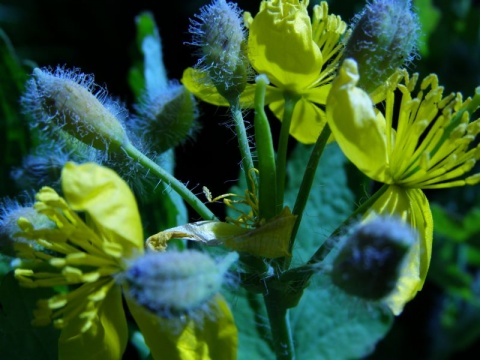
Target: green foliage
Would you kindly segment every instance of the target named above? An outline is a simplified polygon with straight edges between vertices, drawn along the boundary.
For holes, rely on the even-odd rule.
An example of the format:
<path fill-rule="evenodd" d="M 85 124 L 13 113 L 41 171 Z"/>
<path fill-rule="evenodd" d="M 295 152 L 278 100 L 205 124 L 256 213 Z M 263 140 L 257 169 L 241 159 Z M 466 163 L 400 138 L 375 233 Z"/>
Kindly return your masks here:
<path fill-rule="evenodd" d="M 428 41 L 429 37 L 435 30 L 439 22 L 441 16 L 441 12 L 434 6 L 432 0 L 416 0 L 415 4 L 421 25 L 422 32 L 419 41 L 419 51 L 422 56 L 429 56 L 429 48 Z"/>
<path fill-rule="evenodd" d="M 9 39 L 2 29 L 0 29 L 0 131 L 0 140 L 3 150 L 2 166 L 0 169 L 0 176 L 4 180 L 4 186 L 8 188 L 9 182 L 8 172 L 11 167 L 19 164 L 21 160 L 21 156 L 26 154 L 28 149 L 28 132 L 21 115 L 18 102 L 23 87 L 28 75 L 24 67 L 18 58 Z M 6 189 L 0 191 L 0 196 L 7 195 Z"/>
<path fill-rule="evenodd" d="M 165 67 L 163 63 L 163 59 L 161 39 L 152 13 L 148 12 L 143 12 L 135 18 L 137 34 L 136 41 L 136 49 L 132 67 L 129 72 L 129 84 L 134 94 L 137 99 L 146 91 L 150 94 L 158 92 L 166 87 L 168 80 Z"/>
<path fill-rule="evenodd" d="M 34 309 L 38 300 L 48 298 L 53 295 L 53 291 L 49 288 L 40 288 L 34 289 L 22 288 L 15 279 L 12 272 L 11 272 L 2 279 L 0 287 L 0 342 L 1 356 L 3 359 L 14 360 L 35 359 L 40 360 L 55 360 L 58 358 L 57 353 L 57 344 L 59 331 L 52 326 L 42 327 L 35 327 L 31 325 L 33 314 L 32 310 Z"/>

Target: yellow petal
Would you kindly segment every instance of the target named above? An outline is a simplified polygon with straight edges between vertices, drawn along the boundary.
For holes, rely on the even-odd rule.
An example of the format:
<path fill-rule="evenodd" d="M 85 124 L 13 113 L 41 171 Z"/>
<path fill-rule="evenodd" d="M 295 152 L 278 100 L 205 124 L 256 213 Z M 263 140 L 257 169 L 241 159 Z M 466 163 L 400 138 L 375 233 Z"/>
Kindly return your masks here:
<path fill-rule="evenodd" d="M 359 78 L 356 62 L 350 59 L 346 59 L 343 64 L 337 77 L 334 81 L 327 100 L 327 119 L 333 135 L 344 153 L 360 170 L 372 179 L 382 182 L 387 182 L 386 170 L 388 166 L 387 160 L 386 123 L 383 115 L 379 112 L 375 113 L 372 102 L 367 93 L 355 86 Z"/>
<path fill-rule="evenodd" d="M 62 172 L 62 188 L 66 198 L 73 210 L 87 212 L 92 223 L 104 237 L 104 241 L 119 243 L 124 249 L 124 255 L 128 256 L 133 248 L 143 252 L 143 232 L 140 217 L 134 196 L 128 186 L 114 171 L 93 163 L 79 165 L 69 162 L 65 166 Z"/>
<path fill-rule="evenodd" d="M 208 309 L 209 313 L 204 315 L 200 322 L 189 319 L 183 321 L 174 317 L 169 319 L 158 317 L 141 306 L 127 296 L 127 304 L 144 337 L 154 359 L 185 360 L 231 360 L 236 359 L 237 349 L 237 331 L 233 316 L 226 302 L 221 295 L 217 295 Z"/>
<path fill-rule="evenodd" d="M 306 88 L 317 80 L 322 69 L 323 61 L 321 52 L 317 44 L 313 41 L 311 21 L 307 11 L 307 1 L 301 2 L 295 0 L 262 1 L 260 10 L 249 26 L 248 49 L 248 57 L 253 67 L 258 73 L 267 75 L 271 82 L 278 87 L 295 92 Z"/>
<path fill-rule="evenodd" d="M 184 72 L 181 81 L 188 90 L 198 98 L 205 102 L 219 106 L 229 106 L 228 101 L 222 96 L 218 92 L 215 86 L 209 82 L 208 77 L 206 73 L 192 68 L 187 68 Z M 240 104 L 241 108 L 254 108 L 255 84 L 247 84 L 245 89 L 240 96 Z M 266 104 L 279 100 L 283 98 L 283 92 L 277 88 L 271 86 L 267 86 L 265 101 Z"/>
<path fill-rule="evenodd" d="M 126 347 L 128 339 L 128 333 L 127 324 L 123 307 L 121 290 L 119 286 L 113 286 L 100 306 L 98 313 L 98 320 L 85 332 L 81 332 L 78 324 L 74 318 L 62 329 L 58 345 L 60 360 L 82 360 L 86 359 L 99 360 L 116 360 L 121 359 Z"/>
<path fill-rule="evenodd" d="M 387 215 L 394 215 L 400 217 L 418 231 L 419 235 L 419 240 L 412 248 L 406 260 L 395 289 L 384 301 L 391 309 L 396 316 L 401 313 L 406 303 L 415 297 L 416 293 L 421 290 L 425 281 L 430 263 L 433 234 L 433 221 L 428 201 L 423 192 L 419 189 L 407 189 L 395 186 L 390 186 L 384 194 L 376 201 L 367 217 L 374 214 Z"/>
<path fill-rule="evenodd" d="M 290 129 L 290 134 L 301 143 L 308 144 L 312 144 L 316 142 L 318 137 L 326 124 L 326 117 L 324 111 L 311 102 L 304 98 L 302 98 L 296 103 L 292 117 Z M 270 108 L 277 118 L 282 119 L 283 115 L 285 102 L 283 100 L 277 101 L 270 104 Z"/>
<path fill-rule="evenodd" d="M 181 81 L 182 83 L 190 92 L 203 101 L 214 105 L 221 106 L 229 106 L 228 102 L 223 96 L 219 94 L 216 88 L 213 84 L 209 79 L 207 72 L 191 68 L 187 68 L 184 72 Z"/>

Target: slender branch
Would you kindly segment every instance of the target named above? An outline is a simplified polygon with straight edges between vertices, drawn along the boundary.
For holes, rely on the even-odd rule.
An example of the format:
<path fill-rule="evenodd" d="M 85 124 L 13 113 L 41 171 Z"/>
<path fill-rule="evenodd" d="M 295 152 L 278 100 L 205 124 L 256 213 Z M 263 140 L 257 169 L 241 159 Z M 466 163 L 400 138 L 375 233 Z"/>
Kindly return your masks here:
<path fill-rule="evenodd" d="M 172 175 L 146 156 L 130 143 L 122 147 L 124 151 L 132 158 L 140 163 L 143 167 L 147 169 L 161 180 L 168 184 L 175 191 L 205 220 L 211 220 L 216 219 L 215 215 L 207 208 L 205 204 L 182 183 Z"/>
<path fill-rule="evenodd" d="M 292 213 L 298 216 L 292 232 L 289 248 L 289 253 L 291 253 L 295 242 L 296 235 L 298 231 L 311 189 L 321 156 L 329 138 L 331 133 L 330 127 L 327 122 L 324 127 L 313 148 L 307 165 L 303 177 Z"/>
<path fill-rule="evenodd" d="M 298 286 L 302 286 L 308 283 L 310 278 L 321 265 L 324 260 L 340 239 L 339 235 L 342 230 L 342 228 L 350 223 L 355 219 L 364 214 L 386 191 L 390 185 L 384 183 L 381 188 L 377 191 L 354 211 L 354 212 L 335 229 L 321 246 L 317 250 L 307 263 L 299 267 L 285 271 L 281 276 L 281 281 L 296 282 Z"/>
<path fill-rule="evenodd" d="M 254 190 L 249 177 L 250 170 L 254 168 L 253 161 L 249 145 L 248 138 L 241 109 L 239 103 L 238 98 L 236 101 L 230 103 L 230 108 L 235 125 L 239 148 L 241 154 L 243 170 L 247 185 L 250 192 Z"/>
<path fill-rule="evenodd" d="M 289 311 L 281 302 L 282 293 L 274 291 L 264 296 L 264 300 L 266 307 L 270 325 L 273 341 L 273 345 L 277 360 L 291 360 L 295 358 L 294 347 L 289 318 Z"/>

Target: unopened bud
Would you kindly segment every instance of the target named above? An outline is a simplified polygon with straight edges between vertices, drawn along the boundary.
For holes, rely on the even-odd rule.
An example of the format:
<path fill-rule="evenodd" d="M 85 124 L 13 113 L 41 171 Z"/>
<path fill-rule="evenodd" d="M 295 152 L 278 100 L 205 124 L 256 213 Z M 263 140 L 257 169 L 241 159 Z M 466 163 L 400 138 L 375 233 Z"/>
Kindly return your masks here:
<path fill-rule="evenodd" d="M 36 122 L 35 126 L 48 129 L 51 131 L 62 130 L 66 132 L 85 143 L 101 150 L 114 150 L 127 143 L 128 139 L 124 128 L 120 120 L 126 110 L 117 103 L 108 99 L 103 89 L 97 89 L 93 81 L 93 77 L 80 73 L 59 68 L 54 72 L 44 69 L 35 68 L 33 73 L 32 79 L 28 82 L 25 94 L 22 98 L 22 102 L 25 112 L 32 115 Z M 95 91 L 96 95 L 91 92 Z"/>
<path fill-rule="evenodd" d="M 14 200 L 8 199 L 4 199 L 0 204 L 0 249 L 2 253 L 13 257 L 15 253 L 15 244 L 24 243 L 30 243 L 28 240 L 17 235 L 26 228 L 33 228 L 37 229 L 48 228 L 54 228 L 55 224 L 45 215 L 39 213 L 34 209 L 32 201 L 28 201 L 28 204 L 23 205 Z"/>
<path fill-rule="evenodd" d="M 214 0 L 211 4 L 205 6 L 200 9 L 200 14 L 195 16 L 197 20 L 191 20 L 190 32 L 193 36 L 192 44 L 200 47 L 200 51 L 201 57 L 196 67 L 206 71 L 210 79 L 217 89 L 220 94 L 230 101 L 236 99 L 242 93 L 245 88 L 247 80 L 247 63 L 243 49 L 245 41 L 245 32 L 242 18 L 240 15 L 240 11 L 235 3 L 226 2 L 225 0 Z"/>
<path fill-rule="evenodd" d="M 345 48 L 343 58 L 354 58 L 359 65 L 360 80 L 358 86 L 370 93 L 383 83 L 393 74 L 395 70 L 411 60 L 415 51 L 419 35 L 419 21 L 416 15 L 412 10 L 411 0 L 373 0 L 356 18 L 354 28 Z"/>
<path fill-rule="evenodd" d="M 204 253 L 192 250 L 186 250 L 181 252 L 173 251 L 148 253 L 137 259 L 125 273 L 125 279 L 128 286 L 128 293 L 136 302 L 152 312 L 164 317 L 188 313 L 208 303 L 211 298 L 220 291 L 229 267 L 239 258 L 237 253 L 230 253 L 219 262 L 215 262 L 211 257 Z"/>
<path fill-rule="evenodd" d="M 131 124 L 132 130 L 142 138 L 147 144 L 150 149 L 158 153 L 162 153 L 167 150 L 176 146 L 189 137 L 192 136 L 196 129 L 195 121 L 198 115 L 195 99 L 191 93 L 182 85 L 175 83 L 171 83 L 163 90 L 159 94 L 152 98 L 147 98 L 137 107 L 138 115 Z"/>
<path fill-rule="evenodd" d="M 390 217 L 377 217 L 366 223 L 362 223 L 356 226 L 343 245 L 334 261 L 331 276 L 334 283 L 348 293 L 352 295 L 371 300 L 379 300 L 385 297 L 394 289 L 406 256 L 417 237 L 416 232 L 407 224 L 396 218 Z"/>

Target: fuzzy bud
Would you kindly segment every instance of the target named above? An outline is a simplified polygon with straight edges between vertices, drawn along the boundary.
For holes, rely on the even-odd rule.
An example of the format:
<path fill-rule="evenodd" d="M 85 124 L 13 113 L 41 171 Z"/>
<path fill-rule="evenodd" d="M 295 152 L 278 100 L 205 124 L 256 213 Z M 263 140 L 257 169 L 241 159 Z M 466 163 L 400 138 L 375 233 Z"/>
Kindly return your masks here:
<path fill-rule="evenodd" d="M 377 217 L 365 223 L 361 223 L 355 227 L 343 245 L 334 261 L 331 276 L 334 283 L 348 293 L 352 295 L 371 300 L 379 300 L 385 297 L 394 289 L 406 256 L 417 237 L 416 232 L 407 224 L 396 218 L 390 217 Z"/>
<path fill-rule="evenodd" d="M 200 47 L 200 59 L 196 67 L 206 71 L 210 79 L 217 89 L 220 94 L 230 101 L 234 100 L 242 93 L 245 88 L 247 80 L 247 63 L 243 49 L 245 41 L 245 32 L 242 18 L 239 10 L 236 4 L 228 2 L 224 0 L 214 0 L 211 4 L 205 6 L 200 9 L 200 14 L 195 16 L 198 20 L 191 20 L 190 32 L 193 36 L 192 44 Z"/>
<path fill-rule="evenodd" d="M 0 204 L 0 251 L 5 254 L 13 257 L 15 253 L 15 244 L 22 243 L 30 243 L 27 239 L 18 236 L 17 234 L 26 228 L 33 228 L 37 229 L 50 228 L 54 228 L 55 224 L 46 216 L 37 212 L 33 206 L 33 202 L 28 201 L 28 204 L 22 205 L 15 200 L 5 199 Z"/>
<path fill-rule="evenodd" d="M 354 19 L 354 28 L 345 48 L 343 58 L 354 58 L 359 65 L 360 80 L 358 86 L 370 93 L 387 80 L 394 72 L 398 68 L 412 60 L 417 44 L 420 26 L 418 18 L 412 10 L 411 0 L 374 0 Z"/>
<path fill-rule="evenodd" d="M 171 83 L 167 87 L 152 98 L 146 97 L 137 108 L 138 115 L 131 124 L 131 129 L 148 144 L 149 148 L 157 153 L 161 153 L 178 145 L 194 133 L 196 128 L 195 121 L 198 115 L 195 99 L 191 93 L 182 85 L 175 83 Z"/>
<path fill-rule="evenodd" d="M 106 96 L 105 90 L 97 88 L 93 81 L 93 77 L 74 71 L 70 71 L 59 68 L 54 72 L 44 69 L 34 68 L 32 79 L 28 82 L 25 94 L 22 98 L 22 104 L 26 113 L 31 114 L 37 127 L 48 129 L 54 133 L 58 130 L 63 130 L 83 142 L 100 150 L 116 150 L 129 141 L 124 128 L 121 119 L 126 110 Z"/>
<path fill-rule="evenodd" d="M 124 275 L 125 280 L 128 285 L 128 293 L 136 302 L 152 312 L 164 317 L 182 314 L 187 314 L 207 304 L 210 299 L 220 291 L 229 267 L 238 259 L 238 253 L 230 253 L 218 263 L 206 254 L 195 250 L 187 250 L 183 251 L 150 252 L 134 261 Z"/>

